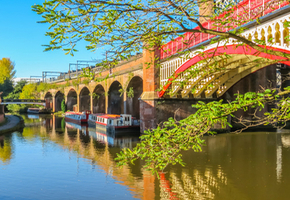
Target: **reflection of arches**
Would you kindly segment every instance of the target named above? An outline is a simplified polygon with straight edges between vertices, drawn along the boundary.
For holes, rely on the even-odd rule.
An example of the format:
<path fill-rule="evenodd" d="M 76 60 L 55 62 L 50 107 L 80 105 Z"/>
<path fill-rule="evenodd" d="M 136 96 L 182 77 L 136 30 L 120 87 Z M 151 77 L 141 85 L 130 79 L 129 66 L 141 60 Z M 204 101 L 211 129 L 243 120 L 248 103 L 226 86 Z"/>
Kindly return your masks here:
<path fill-rule="evenodd" d="M 123 93 L 122 96 L 120 91 L 122 88 L 120 82 L 116 81 L 114 81 L 111 85 L 108 92 L 108 113 L 111 114 L 120 114 L 124 113 L 123 97 Z"/>
<path fill-rule="evenodd" d="M 55 112 L 61 111 L 61 104 L 64 99 L 64 94 L 60 91 L 58 91 L 55 96 Z"/>
<path fill-rule="evenodd" d="M 104 113 L 106 112 L 105 107 L 105 91 L 102 85 L 101 86 L 100 84 L 96 86 L 93 92 L 93 113 Z"/>
<path fill-rule="evenodd" d="M 77 105 L 77 94 L 75 90 L 73 89 L 72 89 L 68 92 L 67 99 L 67 110 L 73 111 L 74 110 L 73 107 L 76 103 Z"/>
<path fill-rule="evenodd" d="M 53 98 L 51 93 L 49 92 L 48 91 L 45 95 L 44 99 L 46 102 L 46 109 L 48 110 L 52 110 L 53 106 Z"/>
<path fill-rule="evenodd" d="M 127 93 L 126 102 L 126 113 L 128 114 L 132 114 L 132 116 L 138 118 L 139 120 L 140 116 L 139 99 L 140 97 L 143 92 L 143 79 L 138 76 L 134 76 L 130 81 L 127 87 L 127 90 L 126 95 Z M 134 96 L 132 97 L 129 96 L 130 94 L 129 90 L 133 91 Z"/>
<path fill-rule="evenodd" d="M 81 112 L 86 110 L 90 110 L 90 92 L 88 88 L 86 87 L 84 87 L 81 91 L 79 95 L 80 99 L 79 100 L 79 111 Z"/>

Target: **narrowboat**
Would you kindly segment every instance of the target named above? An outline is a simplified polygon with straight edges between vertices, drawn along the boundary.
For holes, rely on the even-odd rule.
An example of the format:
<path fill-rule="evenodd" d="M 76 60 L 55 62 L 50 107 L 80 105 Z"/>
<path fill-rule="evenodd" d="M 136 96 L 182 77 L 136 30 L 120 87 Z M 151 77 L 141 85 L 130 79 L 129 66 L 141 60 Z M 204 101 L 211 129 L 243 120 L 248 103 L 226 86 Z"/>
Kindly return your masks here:
<path fill-rule="evenodd" d="M 140 121 L 127 114 L 116 115 L 110 114 L 104 114 L 96 117 L 96 121 L 95 122 L 96 126 L 96 130 L 101 133 L 113 133 L 114 135 L 122 133 L 128 133 L 132 132 L 135 133 L 139 133 L 140 131 Z"/>
<path fill-rule="evenodd" d="M 98 113 L 96 114 L 90 114 L 88 120 L 88 125 L 91 127 L 96 127 L 96 123 L 97 119 L 98 116 L 105 115 L 104 113 Z"/>
<path fill-rule="evenodd" d="M 65 115 L 65 121 L 70 122 L 76 123 L 80 124 L 89 122 L 88 121 L 88 118 L 91 113 L 91 111 L 87 110 L 88 111 L 78 112 L 66 112 Z"/>

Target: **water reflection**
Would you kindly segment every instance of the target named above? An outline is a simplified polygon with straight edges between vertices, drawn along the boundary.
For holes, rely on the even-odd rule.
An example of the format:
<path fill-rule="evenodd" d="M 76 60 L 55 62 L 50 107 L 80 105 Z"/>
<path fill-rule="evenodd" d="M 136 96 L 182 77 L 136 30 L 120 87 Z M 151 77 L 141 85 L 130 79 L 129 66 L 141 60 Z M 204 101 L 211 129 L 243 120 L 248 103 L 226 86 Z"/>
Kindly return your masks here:
<path fill-rule="evenodd" d="M 148 178 L 150 183 L 155 179 L 150 173 L 142 173 L 140 168 L 137 174 L 135 169 L 132 174 L 130 167 L 119 168 L 114 160 L 116 153 L 120 151 L 120 148 L 127 147 L 132 148 L 134 142 L 138 142 L 139 134 L 137 132 L 135 137 L 123 135 L 116 137 L 109 135 L 98 133 L 95 129 L 72 123 L 65 122 L 63 118 L 53 116 L 50 118 L 45 118 L 42 127 L 36 126 L 39 130 L 31 130 L 35 133 L 39 132 L 45 134 L 45 137 L 57 144 L 70 151 L 76 153 L 83 158 L 87 158 L 91 165 L 96 165 L 103 170 L 108 175 L 113 177 L 116 181 L 115 183 L 123 185 L 129 188 L 134 198 L 145 199 L 146 195 L 150 200 L 154 195 L 154 184 L 151 190 L 149 186 L 142 187 L 148 183 Z M 23 138 L 27 138 L 27 134 L 23 134 Z"/>
<path fill-rule="evenodd" d="M 0 136 L 0 162 L 1 160 L 0 165 L 2 161 L 3 164 L 9 164 L 9 160 L 10 161 L 12 157 L 12 152 L 13 154 L 12 150 L 11 137 L 8 137 Z"/>
<path fill-rule="evenodd" d="M 124 135 L 116 137 L 112 134 L 102 134 L 91 128 L 70 123 L 67 123 L 61 118 L 50 116 L 36 118 L 26 118 L 25 122 L 31 125 L 25 128 L 22 133 L 15 133 L 19 139 L 24 140 L 28 143 L 32 143 L 36 140 L 40 138 L 43 143 L 51 142 L 76 155 L 80 158 L 84 158 L 89 166 L 95 169 L 95 173 L 99 173 L 99 169 L 108 176 L 114 179 L 114 184 L 125 186 L 131 194 L 133 198 L 149 200 L 154 199 L 213 199 L 217 200 L 232 199 L 287 199 L 288 186 L 290 182 L 290 170 L 288 166 L 290 163 L 290 133 L 286 130 L 276 133 L 243 133 L 238 135 L 232 134 L 224 134 L 213 136 L 205 137 L 206 143 L 201 153 L 197 153 L 192 151 L 184 152 L 183 157 L 186 163 L 186 167 L 174 166 L 169 167 L 164 173 L 160 173 L 160 179 L 157 179 L 142 168 L 143 162 L 138 160 L 135 165 L 118 168 L 114 159 L 118 152 L 125 147 L 132 148 L 138 141 L 137 135 L 133 137 L 129 135 Z M 13 135 L 0 136 L 0 165 L 8 165 L 14 158 L 14 152 Z M 112 185 L 108 185 L 108 191 L 115 187 Z"/>

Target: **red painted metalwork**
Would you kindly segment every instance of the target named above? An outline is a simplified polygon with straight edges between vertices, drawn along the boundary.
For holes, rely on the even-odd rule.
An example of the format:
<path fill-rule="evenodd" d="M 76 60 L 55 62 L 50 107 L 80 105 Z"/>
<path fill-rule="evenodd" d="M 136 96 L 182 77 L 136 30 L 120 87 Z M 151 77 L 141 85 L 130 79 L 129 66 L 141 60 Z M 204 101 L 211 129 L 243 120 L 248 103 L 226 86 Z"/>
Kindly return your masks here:
<path fill-rule="evenodd" d="M 235 44 L 235 45 L 222 46 L 217 48 L 213 48 L 206 51 L 205 51 L 203 55 L 197 55 L 180 66 L 175 72 L 173 76 L 175 78 L 172 78 L 168 79 L 168 83 L 167 84 L 163 86 L 163 90 L 159 92 L 158 91 L 158 96 L 161 97 L 163 96 L 165 92 L 171 84 L 173 80 L 179 76 L 179 74 L 183 72 L 200 61 L 205 59 L 208 58 L 216 56 L 224 55 L 225 53 L 229 55 L 236 55 L 240 54 L 247 55 L 251 55 L 256 56 L 262 58 L 266 58 L 272 60 L 279 60 L 279 62 L 288 65 L 290 65 L 290 61 L 281 61 L 284 60 L 289 60 L 285 57 L 271 55 L 263 52 L 260 52 L 247 45 L 243 46 L 240 46 Z M 283 52 L 290 55 L 290 51 L 282 49 L 271 47 L 270 47 L 259 45 L 265 49 L 274 49 L 272 50 Z"/>
<path fill-rule="evenodd" d="M 289 2 L 284 0 L 280 1 L 274 0 L 244 0 L 235 6 L 229 11 L 223 13 L 218 16 L 217 19 L 225 20 L 226 19 L 232 19 L 232 18 L 244 20 L 246 24 L 250 19 L 253 20 L 259 17 L 266 15 L 279 9 L 289 4 Z M 186 48 L 192 47 L 205 41 L 215 36 L 214 35 L 210 35 L 203 33 L 192 33 L 188 32 L 183 35 L 183 37 L 179 37 L 172 41 L 162 46 L 160 54 L 160 59 L 163 59 L 173 55 L 180 51 L 182 51 Z M 210 21 L 206 21 L 208 22 L 202 23 L 203 27 L 219 31 L 226 32 L 228 31 L 225 25 L 219 26 L 216 22 Z M 234 29 L 236 24 L 231 24 Z M 193 29 L 201 29 L 197 27 Z"/>

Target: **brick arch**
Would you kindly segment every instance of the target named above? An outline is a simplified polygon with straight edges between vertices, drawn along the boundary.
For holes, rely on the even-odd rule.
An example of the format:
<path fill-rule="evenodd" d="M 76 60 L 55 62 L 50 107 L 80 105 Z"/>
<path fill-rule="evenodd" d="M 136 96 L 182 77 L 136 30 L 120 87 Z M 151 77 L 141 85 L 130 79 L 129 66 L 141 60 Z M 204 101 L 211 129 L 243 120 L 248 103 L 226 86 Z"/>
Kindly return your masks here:
<path fill-rule="evenodd" d="M 67 110 L 73 111 L 74 110 L 74 106 L 77 104 L 77 100 L 78 96 L 77 92 L 74 88 L 70 88 L 66 94 L 66 97 L 67 101 L 66 99 Z"/>
<path fill-rule="evenodd" d="M 142 80 L 143 83 L 143 77 L 139 75 L 135 75 L 128 80 L 127 80 L 127 83 L 128 83 L 126 86 L 123 87 L 126 87 L 126 91 L 128 88 L 132 80 L 138 78 Z M 125 89 L 125 88 L 124 89 Z"/>
<path fill-rule="evenodd" d="M 86 110 L 90 110 L 91 98 L 91 92 L 89 88 L 90 87 L 84 86 L 79 89 L 79 95 L 78 93 L 79 99 L 79 111 L 81 112 Z"/>
<path fill-rule="evenodd" d="M 65 96 L 69 96 L 68 95 L 71 90 L 77 91 L 75 92 L 79 91 L 73 86 L 68 86 L 70 87 L 66 87 L 64 91 Z"/>
<path fill-rule="evenodd" d="M 62 91 L 58 90 L 55 95 L 55 103 L 54 108 L 55 106 L 55 112 L 61 111 L 61 105 L 63 100 L 65 99 L 64 94 Z"/>
<path fill-rule="evenodd" d="M 92 93 L 90 85 L 86 85 L 83 84 L 79 85 L 78 94 L 79 96 L 80 94 L 84 88 L 87 88 L 88 89 L 90 93 Z"/>
<path fill-rule="evenodd" d="M 94 113 L 106 113 L 106 91 L 105 87 L 101 84 L 97 84 L 92 91 L 92 102 L 93 106 L 92 111 Z"/>
<path fill-rule="evenodd" d="M 286 57 L 276 56 L 261 52 L 258 51 L 249 46 L 228 45 L 210 49 L 205 51 L 203 55 L 197 55 L 180 66 L 176 70 L 173 75 L 174 78 L 169 78 L 167 82 L 163 87 L 162 91 L 157 94 L 161 98 L 172 84 L 173 80 L 178 78 L 179 76 L 183 76 L 185 71 L 191 67 L 206 59 L 213 57 L 219 57 L 223 55 L 223 54 L 232 55 L 233 58 L 239 58 L 232 61 L 237 63 L 246 59 L 251 58 L 248 62 L 250 63 L 240 63 L 242 66 L 246 64 L 249 66 L 247 67 L 242 67 L 242 70 L 238 70 L 234 71 L 230 68 L 231 64 L 226 62 L 227 69 L 221 74 L 208 76 L 199 76 L 191 82 L 187 83 L 184 88 L 190 88 L 195 87 L 196 89 L 194 93 L 198 96 L 203 92 L 205 92 L 205 96 L 209 97 L 213 92 L 212 88 L 208 89 L 208 86 L 214 82 L 214 92 L 217 91 L 217 95 L 220 96 L 225 93 L 227 89 L 242 78 L 251 73 L 267 66 L 276 62 L 276 60 L 280 60 L 280 62 L 285 64 L 290 65 L 290 61 L 287 60 Z M 279 51 L 285 53 L 290 54 L 290 51 L 285 50 L 266 46 L 260 46 L 264 48 Z M 260 58 L 266 63 L 257 67 L 257 63 L 252 63 L 255 60 Z M 173 92 L 177 92 L 180 87 L 172 85 Z M 222 77 L 223 83 L 219 82 Z M 237 69 L 241 69 L 238 66 Z"/>
<path fill-rule="evenodd" d="M 43 99 L 44 99 L 46 104 L 46 108 L 48 111 L 52 111 L 53 109 L 53 105 L 54 107 L 53 102 L 53 98 L 54 98 L 51 92 L 49 91 L 47 91 L 44 95 Z"/>
<path fill-rule="evenodd" d="M 44 96 L 44 100 L 45 99 L 49 97 L 53 97 L 52 93 L 49 91 L 47 91 Z"/>
<path fill-rule="evenodd" d="M 140 119 L 140 108 L 139 99 L 141 96 L 143 92 L 143 79 L 139 76 L 135 76 L 131 78 L 127 86 L 126 91 L 126 113 L 129 114 L 130 114 L 138 119 Z M 131 93 L 130 88 L 134 89 L 133 90 L 133 94 Z M 132 95 L 134 96 L 131 96 Z"/>
<path fill-rule="evenodd" d="M 123 94 L 121 95 L 120 89 L 124 89 L 123 88 L 120 82 L 116 80 L 112 82 L 108 90 L 108 108 L 107 112 L 110 114 L 120 114 L 124 113 L 124 99 Z"/>
<path fill-rule="evenodd" d="M 46 92 L 49 92 L 53 95 L 51 96 L 55 96 L 58 91 L 59 90 L 54 89 L 50 89 Z"/>
<path fill-rule="evenodd" d="M 89 86 L 90 91 L 93 93 L 95 89 L 98 85 L 101 85 L 106 91 L 106 88 L 107 90 L 106 85 L 104 81 L 99 82 L 93 81 L 95 82 L 91 82 Z"/>

